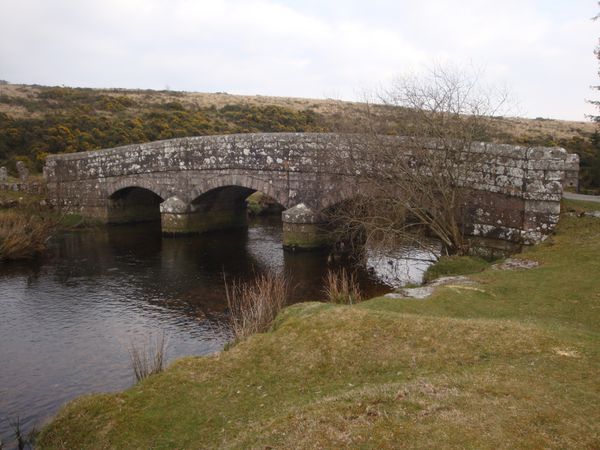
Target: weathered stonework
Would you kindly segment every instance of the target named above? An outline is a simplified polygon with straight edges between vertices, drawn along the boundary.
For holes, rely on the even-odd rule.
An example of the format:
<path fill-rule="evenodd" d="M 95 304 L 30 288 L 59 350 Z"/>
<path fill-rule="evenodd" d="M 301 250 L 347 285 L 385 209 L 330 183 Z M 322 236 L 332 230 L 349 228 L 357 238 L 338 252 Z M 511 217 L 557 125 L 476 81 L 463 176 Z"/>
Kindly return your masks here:
<path fill-rule="evenodd" d="M 573 192 L 578 192 L 579 186 L 579 166 L 580 160 L 579 155 L 575 154 L 568 154 L 565 161 L 565 175 L 563 183 L 563 189 Z"/>
<path fill-rule="evenodd" d="M 29 176 L 29 171 L 25 165 L 22 161 L 17 161 L 16 163 L 16 167 L 19 177 L 19 178 L 22 182 L 26 182 L 28 180 Z"/>
<path fill-rule="evenodd" d="M 289 210 L 301 204 L 317 217 L 324 209 L 358 194 L 361 189 L 355 175 L 341 170 L 327 154 L 333 149 L 351 154 L 352 149 L 346 136 L 324 133 L 260 133 L 182 138 L 89 152 L 48 156 L 44 171 L 51 201 L 63 211 L 75 212 L 107 222 L 147 218 L 159 211 L 159 204 L 164 201 L 161 216 L 165 232 L 197 232 L 230 226 L 243 226 L 240 212 L 244 209 L 243 200 L 256 189 L 272 197 Z M 525 147 L 502 144 L 475 143 L 466 154 L 467 172 L 462 184 L 473 192 L 467 209 L 470 234 L 479 238 L 499 238 L 519 245 L 538 242 L 553 230 L 558 220 L 564 180 L 574 179 L 579 160 L 561 148 Z M 284 240 L 289 246 L 322 245 L 322 235 L 318 233 L 318 222 L 290 220 L 291 215 L 284 213 Z M 169 211 L 170 199 L 174 197 L 184 206 L 182 212 Z M 384 137 L 383 141 L 401 147 L 407 138 Z M 370 161 L 361 161 L 357 170 L 376 170 Z"/>
<path fill-rule="evenodd" d="M 6 167 L 0 167 L 0 182 L 6 182 L 8 178 L 8 173 Z"/>
<path fill-rule="evenodd" d="M 324 247 L 329 244 L 329 237 L 325 227 L 324 220 L 319 213 L 307 207 L 303 202 L 287 210 L 282 213 L 283 231 L 283 247 L 290 250 L 307 249 L 314 249 Z"/>

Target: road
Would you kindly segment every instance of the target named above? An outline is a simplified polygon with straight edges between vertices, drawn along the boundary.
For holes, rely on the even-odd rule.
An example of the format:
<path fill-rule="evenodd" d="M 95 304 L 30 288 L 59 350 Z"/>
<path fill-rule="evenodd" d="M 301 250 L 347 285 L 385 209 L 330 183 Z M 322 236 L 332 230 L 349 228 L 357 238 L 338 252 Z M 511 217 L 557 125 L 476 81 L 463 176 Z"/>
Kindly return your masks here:
<path fill-rule="evenodd" d="M 576 200 L 592 202 L 600 203 L 600 196 L 595 196 L 589 195 L 579 194 L 568 192 L 563 192 L 563 198 L 569 199 L 572 200 Z"/>

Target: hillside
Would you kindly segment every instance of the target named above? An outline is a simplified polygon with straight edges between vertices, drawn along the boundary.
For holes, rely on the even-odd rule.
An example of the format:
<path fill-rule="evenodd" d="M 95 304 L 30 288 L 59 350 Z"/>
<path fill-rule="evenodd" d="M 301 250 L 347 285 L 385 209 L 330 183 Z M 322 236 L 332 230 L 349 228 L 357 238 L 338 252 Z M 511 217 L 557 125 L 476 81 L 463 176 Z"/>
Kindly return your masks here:
<path fill-rule="evenodd" d="M 1 83 L 0 88 L 0 165 L 6 165 L 13 171 L 16 159 L 24 160 L 32 169 L 40 171 L 47 153 L 75 152 L 184 136 L 251 132 L 314 131 L 334 131 L 340 118 L 359 118 L 363 111 L 363 104 L 329 99 L 308 99 L 285 97 L 243 96 L 224 93 L 194 93 L 167 91 L 52 87 L 9 84 Z M 600 188 L 600 141 L 597 137 L 595 124 L 590 122 L 573 122 L 540 118 L 532 119 L 496 117 L 490 140 L 535 145 L 558 145 L 578 154 L 582 157 L 582 184 L 589 188 Z"/>

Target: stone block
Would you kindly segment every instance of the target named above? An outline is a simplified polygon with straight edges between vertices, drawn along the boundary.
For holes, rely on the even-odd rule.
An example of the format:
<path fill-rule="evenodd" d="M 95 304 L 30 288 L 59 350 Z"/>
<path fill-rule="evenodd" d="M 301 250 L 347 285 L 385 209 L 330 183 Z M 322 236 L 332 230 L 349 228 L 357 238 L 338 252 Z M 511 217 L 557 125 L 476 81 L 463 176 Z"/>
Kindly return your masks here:
<path fill-rule="evenodd" d="M 22 161 L 17 161 L 16 166 L 19 178 L 22 182 L 26 182 L 28 180 L 29 176 L 29 171 L 25 165 Z"/>

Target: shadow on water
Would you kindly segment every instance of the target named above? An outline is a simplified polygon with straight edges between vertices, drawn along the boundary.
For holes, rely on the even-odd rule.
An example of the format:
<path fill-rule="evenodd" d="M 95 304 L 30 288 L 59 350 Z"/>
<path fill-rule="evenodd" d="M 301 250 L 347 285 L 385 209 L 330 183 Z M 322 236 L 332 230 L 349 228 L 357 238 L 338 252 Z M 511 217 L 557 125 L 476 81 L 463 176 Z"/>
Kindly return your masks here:
<path fill-rule="evenodd" d="M 127 348 L 132 341 L 163 331 L 169 336 L 168 360 L 185 355 L 203 355 L 220 350 L 231 334 L 226 322 L 223 277 L 246 280 L 263 271 L 285 272 L 291 279 L 293 288 L 288 302 L 322 299 L 322 279 L 328 267 L 327 253 L 289 253 L 282 250 L 281 223 L 278 218 L 261 217 L 251 221 L 247 230 L 216 232 L 200 236 L 162 238 L 159 224 L 142 224 L 66 233 L 54 240 L 49 256 L 39 261 L 0 266 L 0 309 L 2 316 L 0 327 L 0 434 L 5 443 L 11 431 L 5 418 L 20 416 L 25 430 L 55 413 L 65 402 L 81 394 L 124 389 L 133 383 Z M 364 268 L 357 270 L 361 287 L 367 297 L 385 292 L 390 288 L 374 271 Z"/>

